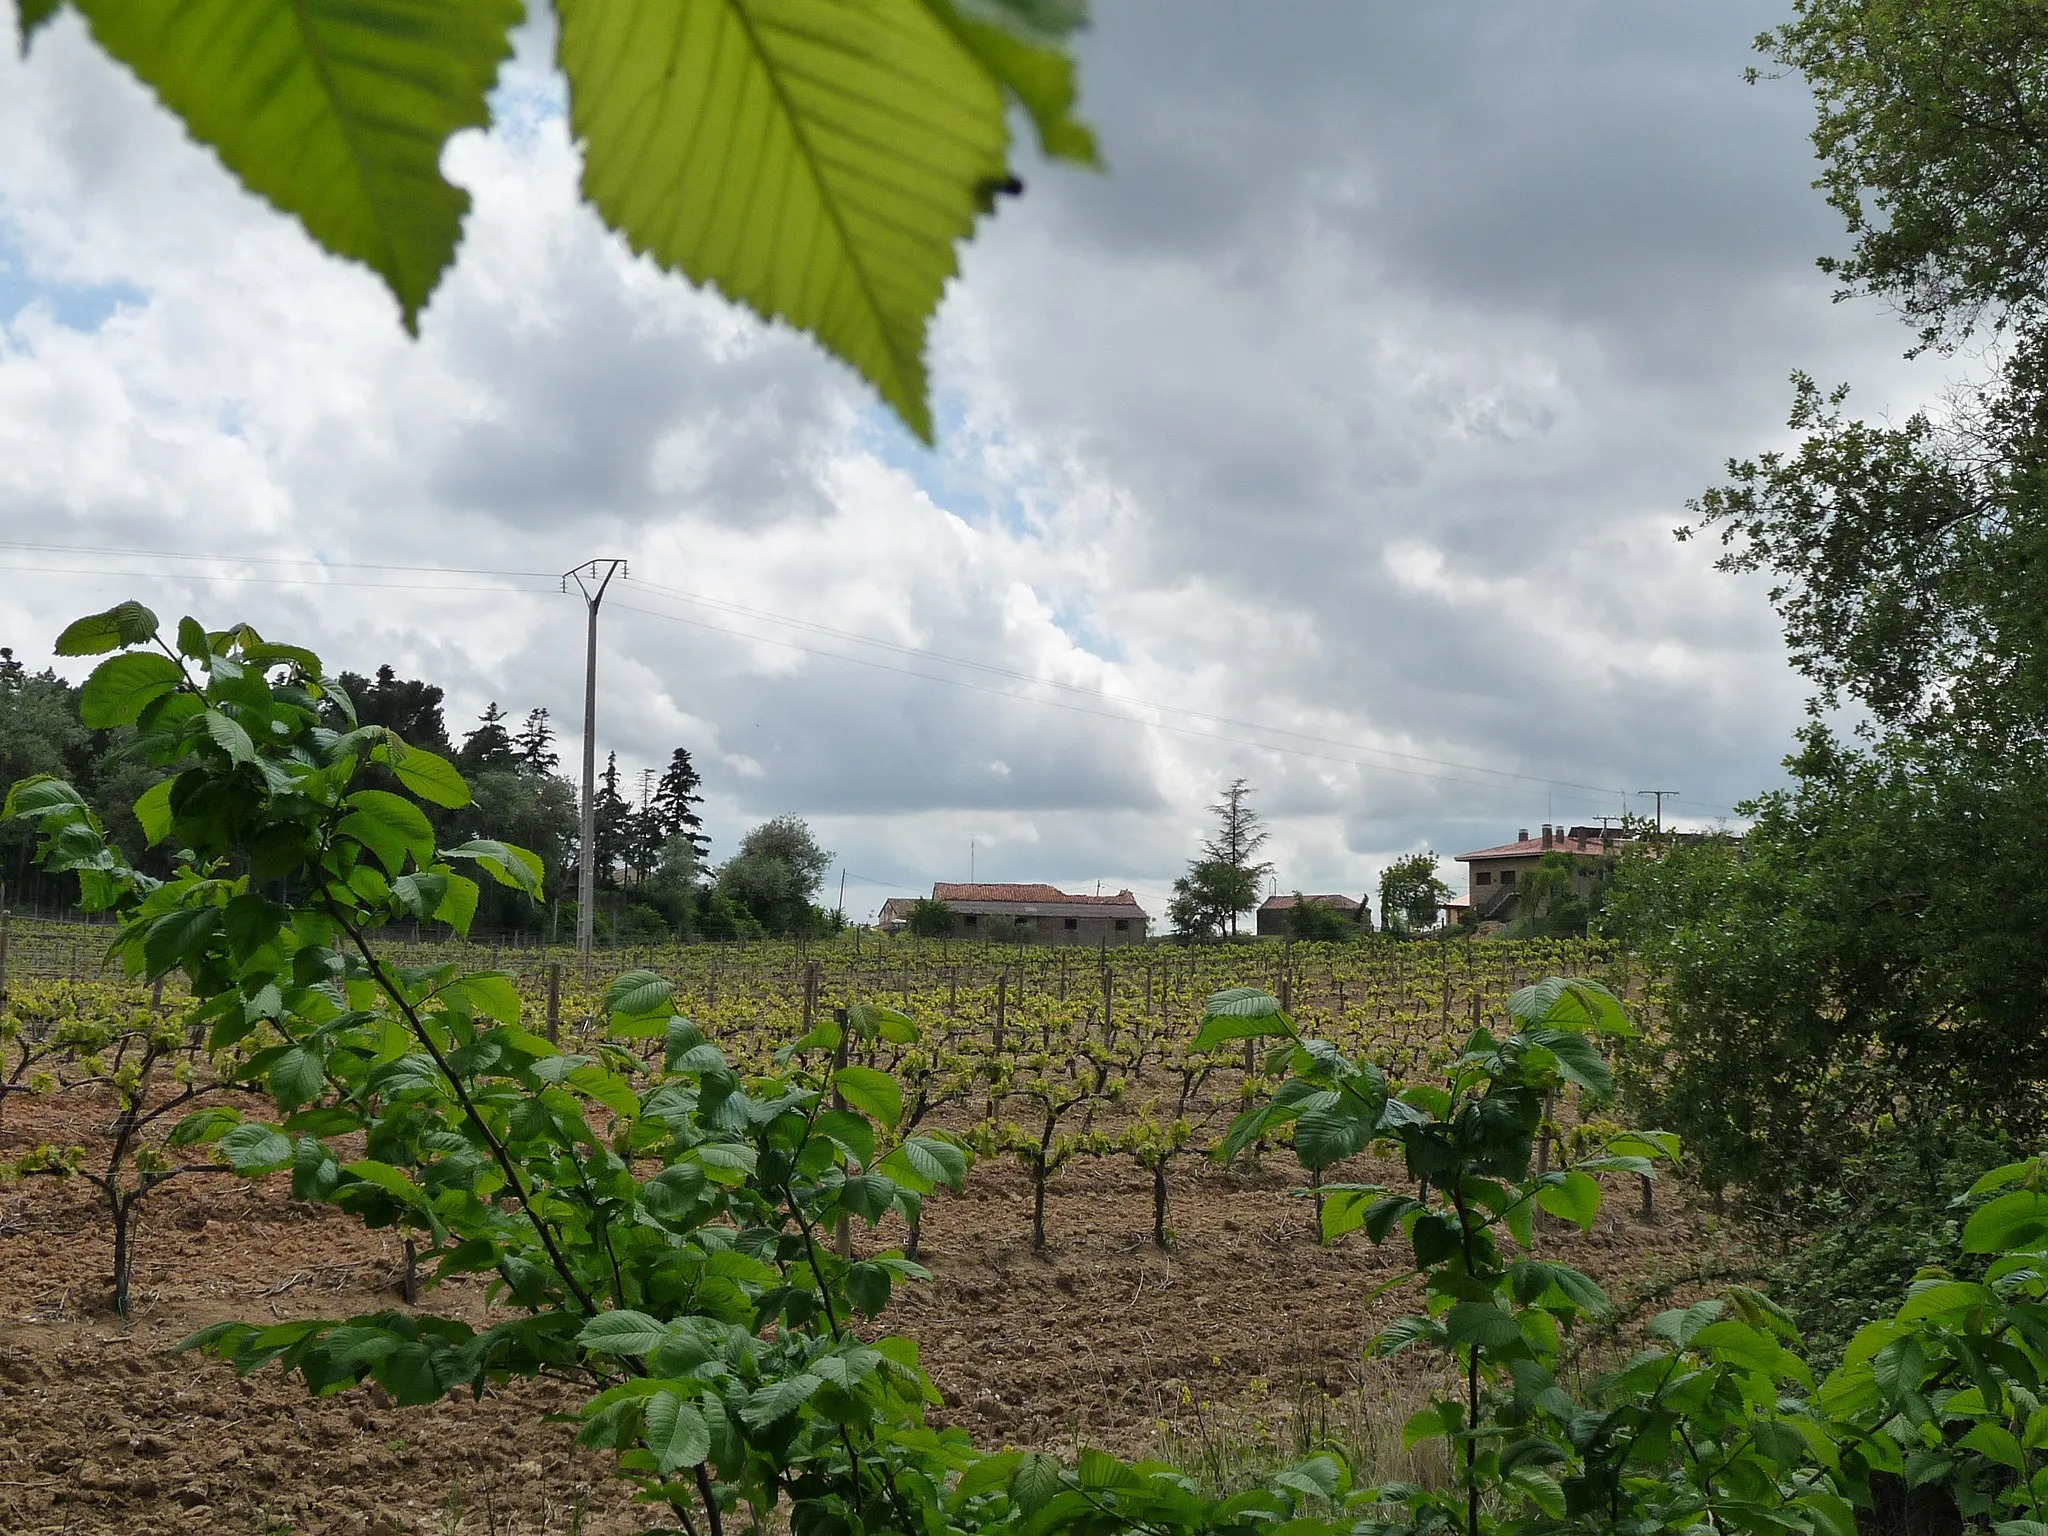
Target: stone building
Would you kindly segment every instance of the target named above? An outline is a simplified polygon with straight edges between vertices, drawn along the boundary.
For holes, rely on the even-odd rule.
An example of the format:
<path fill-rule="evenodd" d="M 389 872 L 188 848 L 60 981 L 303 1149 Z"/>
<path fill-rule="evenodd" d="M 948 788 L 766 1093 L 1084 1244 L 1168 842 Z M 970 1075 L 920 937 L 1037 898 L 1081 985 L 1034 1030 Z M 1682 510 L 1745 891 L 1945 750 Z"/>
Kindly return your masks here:
<path fill-rule="evenodd" d="M 937 883 L 933 886 L 931 899 L 944 902 L 955 914 L 957 937 L 996 935 L 1040 944 L 1117 945 L 1141 942 L 1148 936 L 1149 918 L 1128 888 L 1113 895 L 1076 895 L 1042 883 Z M 906 898 L 892 898 L 884 904 L 878 923 L 891 932 L 907 921 L 912 902 Z"/>
<path fill-rule="evenodd" d="M 1289 930 L 1289 915 L 1298 899 L 1294 894 L 1276 895 L 1268 897 L 1256 911 L 1256 934 L 1263 937 L 1285 936 Z M 1324 894 L 1304 895 L 1299 899 L 1309 905 L 1331 909 L 1355 924 L 1363 923 L 1369 910 L 1365 901 L 1351 898 L 1344 894 Z"/>
<path fill-rule="evenodd" d="M 1600 868 L 1599 861 L 1620 850 L 1623 834 L 1604 827 L 1573 826 L 1569 828 L 1544 824 L 1536 838 L 1523 828 L 1513 842 L 1458 855 L 1455 860 L 1468 865 L 1470 909 L 1478 921 L 1504 921 L 1514 915 L 1519 887 L 1543 857 L 1556 852 L 1571 855 L 1574 860 L 1574 882 L 1582 895 L 1589 894 Z"/>

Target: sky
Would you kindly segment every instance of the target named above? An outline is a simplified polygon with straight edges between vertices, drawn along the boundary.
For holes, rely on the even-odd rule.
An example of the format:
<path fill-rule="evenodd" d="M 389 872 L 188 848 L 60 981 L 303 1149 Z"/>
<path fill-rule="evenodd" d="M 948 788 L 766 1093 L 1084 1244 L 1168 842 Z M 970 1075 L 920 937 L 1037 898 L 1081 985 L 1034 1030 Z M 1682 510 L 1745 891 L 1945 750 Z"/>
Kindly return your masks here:
<path fill-rule="evenodd" d="M 1812 181 L 1811 104 L 1797 80 L 1743 81 L 1753 35 L 1782 16 L 1785 0 L 1480 0 L 1454 7 L 1332 0 L 1102 0 L 1080 48 L 1083 111 L 1100 135 L 1105 174 L 1019 159 L 1026 185 L 968 245 L 931 339 L 939 445 L 925 450 L 817 346 L 632 257 L 580 202 L 545 15 L 530 23 L 501 81 L 494 129 L 452 142 L 444 166 L 475 198 L 461 254 L 410 339 L 384 289 L 241 189 L 64 16 L 24 60 L 0 48 L 0 638 L 35 667 L 66 620 L 126 598 L 314 646 L 335 670 L 392 666 L 443 685 L 457 736 L 487 706 L 550 709 L 573 764 L 582 714 L 585 609 L 558 573 L 597 556 L 628 560 L 601 613 L 598 745 L 629 778 L 687 745 L 703 773 L 714 859 L 770 815 L 803 815 L 834 854 L 850 917 L 941 880 L 1046 880 L 1079 891 L 1133 889 L 1157 920 L 1225 782 L 1247 778 L 1271 830 L 1276 889 L 1362 892 L 1394 857 L 1475 850 L 1534 827 L 1649 809 L 1637 790 L 1677 789 L 1665 817 L 1711 825 L 1781 775 L 1803 702 L 1761 580 L 1714 573 L 1712 546 L 1672 537 L 1727 458 L 1783 445 L 1792 371 L 1854 384 L 1862 410 L 1897 415 L 1941 394 L 1940 362 L 1905 363 L 1906 329 L 1873 303 L 1838 304 L 1814 260 L 1845 240 Z"/>

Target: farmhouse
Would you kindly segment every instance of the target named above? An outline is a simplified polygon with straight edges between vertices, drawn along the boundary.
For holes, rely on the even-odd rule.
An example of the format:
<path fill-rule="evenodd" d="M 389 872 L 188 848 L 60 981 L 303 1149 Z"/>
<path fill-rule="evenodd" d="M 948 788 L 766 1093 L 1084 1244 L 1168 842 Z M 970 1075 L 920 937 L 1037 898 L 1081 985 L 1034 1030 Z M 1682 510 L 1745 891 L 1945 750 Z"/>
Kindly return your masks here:
<path fill-rule="evenodd" d="M 1297 896 L 1276 894 L 1268 898 L 1259 908 L 1256 915 L 1256 933 L 1261 937 L 1284 936 L 1289 932 L 1289 914 L 1297 903 Z M 1332 910 L 1355 924 L 1363 923 L 1368 914 L 1367 902 L 1339 894 L 1302 895 L 1299 900 L 1309 905 Z"/>
<path fill-rule="evenodd" d="M 994 932 L 1040 944 L 1120 945 L 1144 941 L 1150 920 L 1128 888 L 1112 896 L 1070 894 L 1043 883 L 966 883 L 936 882 L 931 899 L 944 902 L 956 915 L 958 935 L 972 937 Z M 893 897 L 884 904 L 878 924 L 891 932 L 908 920 L 911 900 Z"/>
<path fill-rule="evenodd" d="M 1514 915 L 1519 887 L 1543 857 L 1556 852 L 1573 856 L 1575 883 L 1583 896 L 1591 889 L 1601 859 L 1619 850 L 1624 835 L 1604 827 L 1573 826 L 1569 828 L 1544 824 L 1538 837 L 1531 837 L 1527 829 L 1519 829 L 1516 841 L 1455 856 L 1457 861 L 1468 864 L 1470 910 L 1478 921 L 1502 921 Z"/>

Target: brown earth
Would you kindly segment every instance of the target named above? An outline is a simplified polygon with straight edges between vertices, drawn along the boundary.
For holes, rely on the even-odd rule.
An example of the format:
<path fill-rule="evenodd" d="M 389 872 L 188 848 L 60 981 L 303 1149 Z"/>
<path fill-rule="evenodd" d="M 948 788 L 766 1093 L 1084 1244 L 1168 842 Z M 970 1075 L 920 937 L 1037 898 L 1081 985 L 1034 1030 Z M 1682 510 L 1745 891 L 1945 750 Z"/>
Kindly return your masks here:
<path fill-rule="evenodd" d="M 399 1305 L 400 1243 L 332 1209 L 291 1202 L 282 1177 L 257 1185 L 205 1174 L 165 1185 L 143 1209 L 130 1321 L 109 1312 L 110 1230 L 96 1194 L 80 1181 L 35 1180 L 0 1191 L 0 1532 L 8 1536 L 144 1536 L 160 1532 L 610 1536 L 639 1526 L 602 1460 L 572 1448 L 573 1426 L 542 1419 L 578 1407 L 576 1395 L 557 1384 L 529 1384 L 424 1408 L 396 1408 L 372 1386 L 316 1401 L 272 1371 L 239 1381 L 227 1366 L 170 1352 L 177 1339 L 215 1320 L 342 1316 Z M 935 1281 L 902 1289 L 887 1321 L 916 1338 L 947 1403 L 943 1415 L 987 1446 L 1097 1443 L 1128 1454 L 1169 1449 L 1209 1460 L 1221 1439 L 1284 1433 L 1288 1413 L 1399 1415 L 1387 1399 L 1427 1394 L 1424 1360 L 1361 1372 L 1360 1348 L 1373 1329 L 1401 1310 L 1401 1294 L 1367 1304 L 1394 1266 L 1357 1236 L 1325 1249 L 1311 1236 L 1311 1207 L 1278 1161 L 1263 1176 L 1230 1176 L 1184 1159 L 1171 1182 L 1172 1250 L 1152 1246 L 1149 1176 L 1120 1161 L 1076 1163 L 1053 1185 L 1046 1254 L 1029 1249 L 1030 1183 L 1012 1164 L 978 1164 L 964 1196 L 934 1201 L 925 1220 L 923 1257 Z M 1642 1225 L 1632 1191 L 1619 1188 L 1594 1233 L 1545 1230 L 1543 1248 L 1594 1273 L 1620 1302 L 1693 1292 L 1735 1253 L 1710 1222 L 1679 1206 Z M 458 1281 L 426 1298 L 434 1310 L 480 1318 L 482 1286 Z M 56 1135 L 17 1112 L 0 1122 L 0 1156 Z"/>

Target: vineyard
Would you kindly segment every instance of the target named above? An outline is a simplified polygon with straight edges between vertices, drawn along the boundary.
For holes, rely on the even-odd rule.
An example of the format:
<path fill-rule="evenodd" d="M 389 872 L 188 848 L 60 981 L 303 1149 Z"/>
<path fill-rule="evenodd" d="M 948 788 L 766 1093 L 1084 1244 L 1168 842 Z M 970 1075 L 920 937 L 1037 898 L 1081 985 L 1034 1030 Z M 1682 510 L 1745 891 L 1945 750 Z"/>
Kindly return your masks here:
<path fill-rule="evenodd" d="M 1350 1418 L 1360 1444 L 1427 1384 L 1363 1370 L 1358 1348 L 1380 1317 L 1366 1297 L 1377 1254 L 1322 1242 L 1293 1157 L 1220 1168 L 1209 1157 L 1235 1113 L 1274 1085 L 1253 1043 L 1200 1053 L 1193 1044 L 1206 996 L 1228 985 L 1258 985 L 1285 999 L 1304 1029 L 1411 1080 L 1436 1076 L 1474 1024 L 1498 1022 L 1510 992 L 1548 974 L 1596 976 L 1641 1003 L 1645 986 L 1624 955 L 1587 942 L 1410 942 L 1191 949 L 1023 949 L 866 935 L 825 945 L 764 944 L 576 955 L 462 946 L 397 946 L 400 963 L 498 969 L 516 988 L 522 1023 L 633 1078 L 660 1043 L 611 1035 L 600 1002 L 617 976 L 638 971 L 670 982 L 674 1002 L 743 1073 L 772 1069 L 778 1051 L 839 1010 L 878 1003 L 905 1022 L 848 1042 L 852 1061 L 882 1067 L 902 1085 L 901 1137 L 937 1130 L 976 1152 L 967 1189 L 848 1243 L 907 1249 L 936 1275 L 895 1301 L 947 1398 L 946 1415 L 985 1443 L 1160 1445 L 1226 1472 L 1247 1438 L 1304 1436 L 1303 1422 Z M 417 1297 L 441 1259 L 427 1231 L 364 1231 L 341 1212 L 292 1200 L 286 1174 L 255 1182 L 228 1177 L 259 1150 L 256 1125 L 203 1137 L 190 1128 L 258 1106 L 220 1080 L 184 1021 L 185 1001 L 99 972 L 105 930 L 16 922 L 9 939 L 7 1020 L 0 1032 L 0 1156 L 20 1175 L 0 1197 L 0 1307 L 39 1324 L 31 1343 L 0 1345 L 0 1393 L 36 1399 L 43 1428 L 0 1455 L 0 1525 L 9 1530 L 197 1529 L 214 1514 L 278 1519 L 281 1529 L 526 1531 L 606 1530 L 605 1505 L 522 1504 L 521 1487 L 577 1479 L 569 1445 L 504 1450 L 486 1428 L 505 1404 L 451 1402 L 426 1411 L 461 1422 L 417 1451 L 417 1414 L 362 1396 L 311 1405 L 278 1382 L 218 1380 L 166 1348 L 195 1325 L 262 1306 L 279 1318 L 388 1304 Z M 1699 1270 L 1698 1234 L 1675 1208 L 1645 1226 L 1628 1199 L 1590 1235 L 1556 1234 L 1623 1296 Z M 224 1419 L 285 1427 L 332 1476 L 298 1508 L 265 1491 L 265 1457 L 234 1435 L 210 1445 Z M 444 1311 L 470 1282 L 454 1276 L 435 1295 Z M 127 1511 L 102 1527 L 80 1505 Z M 551 1476 L 514 1475 L 543 1461 Z"/>

